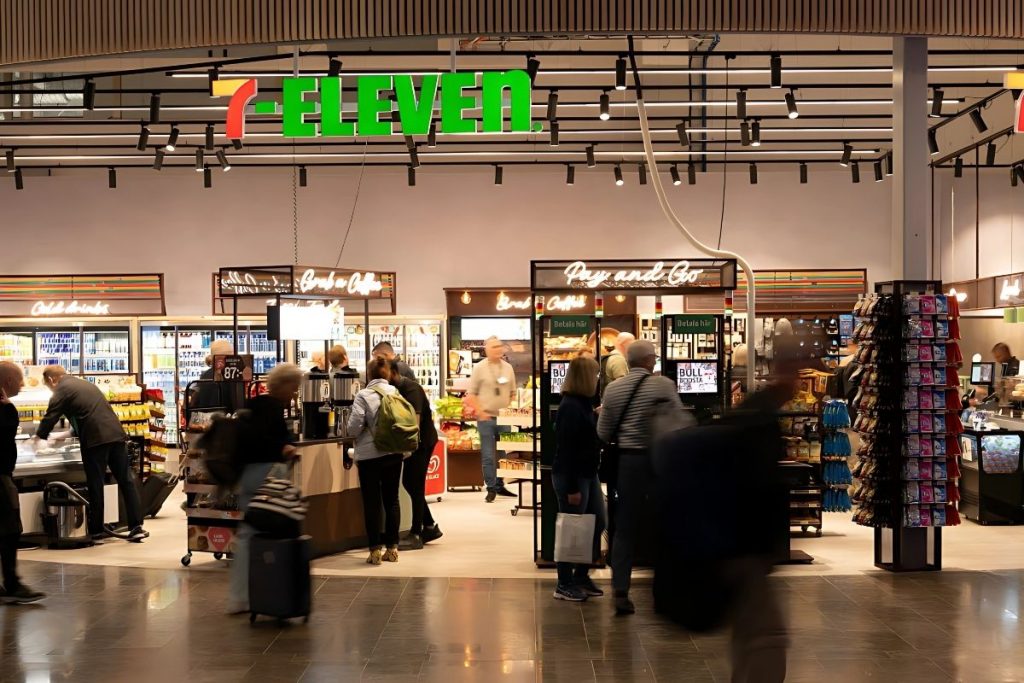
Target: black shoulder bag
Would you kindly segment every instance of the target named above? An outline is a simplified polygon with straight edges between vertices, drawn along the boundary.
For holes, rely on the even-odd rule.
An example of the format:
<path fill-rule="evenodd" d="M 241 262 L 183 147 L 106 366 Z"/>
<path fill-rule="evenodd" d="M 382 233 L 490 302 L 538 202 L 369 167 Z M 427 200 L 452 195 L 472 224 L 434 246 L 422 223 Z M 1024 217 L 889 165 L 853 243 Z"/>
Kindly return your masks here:
<path fill-rule="evenodd" d="M 619 431 L 626 416 L 641 385 L 650 375 L 644 374 L 633 388 L 623 408 L 612 434 L 613 440 L 603 447 L 598 473 L 600 481 L 613 487 L 616 485 L 620 458 L 620 450 L 618 445 Z"/>

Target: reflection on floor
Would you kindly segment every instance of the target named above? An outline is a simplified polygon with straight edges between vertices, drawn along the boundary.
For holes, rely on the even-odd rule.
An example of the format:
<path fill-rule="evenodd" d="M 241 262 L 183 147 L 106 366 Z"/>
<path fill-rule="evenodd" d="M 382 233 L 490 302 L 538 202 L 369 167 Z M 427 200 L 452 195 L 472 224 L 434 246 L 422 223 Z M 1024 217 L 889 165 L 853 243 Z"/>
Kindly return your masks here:
<path fill-rule="evenodd" d="M 45 604 L 26 607 L 0 607 L 0 681 L 192 681 L 441 681 L 449 683 L 464 681 L 729 681 L 726 635 L 690 637 L 652 615 L 648 583 L 639 583 L 633 593 L 640 611 L 633 617 L 614 617 L 608 597 L 577 605 L 552 601 L 550 581 L 521 579 L 373 578 L 339 577 L 317 578 L 314 612 L 309 624 L 278 625 L 268 620 L 251 627 L 246 618 L 225 616 L 226 577 L 222 573 L 22 562 L 24 578 L 52 595 Z M 1024 681 L 1024 653 L 1020 652 L 1024 572 L 943 572 L 934 574 L 775 578 L 788 609 L 793 644 L 789 655 L 790 682 L 931 681 Z"/>

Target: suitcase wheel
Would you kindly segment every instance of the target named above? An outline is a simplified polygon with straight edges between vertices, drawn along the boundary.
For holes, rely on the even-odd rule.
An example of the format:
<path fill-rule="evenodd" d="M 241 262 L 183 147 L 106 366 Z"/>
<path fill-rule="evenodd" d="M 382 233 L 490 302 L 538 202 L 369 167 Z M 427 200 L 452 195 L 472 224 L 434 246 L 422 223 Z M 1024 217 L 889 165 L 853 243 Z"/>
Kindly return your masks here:
<path fill-rule="evenodd" d="M 221 560 L 224 556 L 224 554 L 220 552 L 215 552 L 213 555 L 214 559 L 219 560 Z"/>
<path fill-rule="evenodd" d="M 181 558 L 181 564 L 186 567 L 190 566 L 192 554 L 190 553 L 187 554 Z"/>
<path fill-rule="evenodd" d="M 257 618 L 257 614 L 253 612 L 253 613 L 250 614 L 249 618 L 250 624 L 254 624 Z"/>

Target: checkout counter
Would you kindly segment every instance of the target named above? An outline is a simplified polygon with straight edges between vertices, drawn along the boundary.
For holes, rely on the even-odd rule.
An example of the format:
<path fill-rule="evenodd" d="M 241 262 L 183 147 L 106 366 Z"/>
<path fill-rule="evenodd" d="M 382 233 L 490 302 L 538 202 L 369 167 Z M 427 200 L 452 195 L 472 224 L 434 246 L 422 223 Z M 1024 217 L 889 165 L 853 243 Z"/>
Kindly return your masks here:
<path fill-rule="evenodd" d="M 966 428 L 961 437 L 960 511 L 965 517 L 982 524 L 1000 523 L 1007 524 L 1024 524 L 1024 466 L 1022 448 L 1024 441 L 1024 417 L 1018 410 L 1004 406 L 1001 411 L 967 410 L 963 416 Z"/>

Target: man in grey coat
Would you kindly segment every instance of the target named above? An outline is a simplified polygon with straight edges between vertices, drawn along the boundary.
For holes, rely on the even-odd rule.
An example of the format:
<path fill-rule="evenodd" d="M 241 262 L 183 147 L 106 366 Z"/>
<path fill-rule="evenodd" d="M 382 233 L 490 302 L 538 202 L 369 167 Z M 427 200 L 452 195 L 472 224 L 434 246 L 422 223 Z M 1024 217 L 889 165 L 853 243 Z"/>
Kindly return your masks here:
<path fill-rule="evenodd" d="M 63 367 L 56 365 L 46 367 L 43 373 L 45 383 L 53 392 L 47 410 L 36 433 L 38 439 L 47 439 L 61 416 L 69 419 L 79 439 L 90 502 L 88 528 L 95 541 L 110 535 L 104 524 L 104 503 L 103 494 L 105 474 L 108 465 L 124 500 L 129 530 L 128 541 L 140 542 L 150 534 L 142 529 L 143 520 L 139 492 L 131 469 L 125 441 L 126 436 L 119 419 L 102 393 L 94 384 L 67 374 Z"/>

